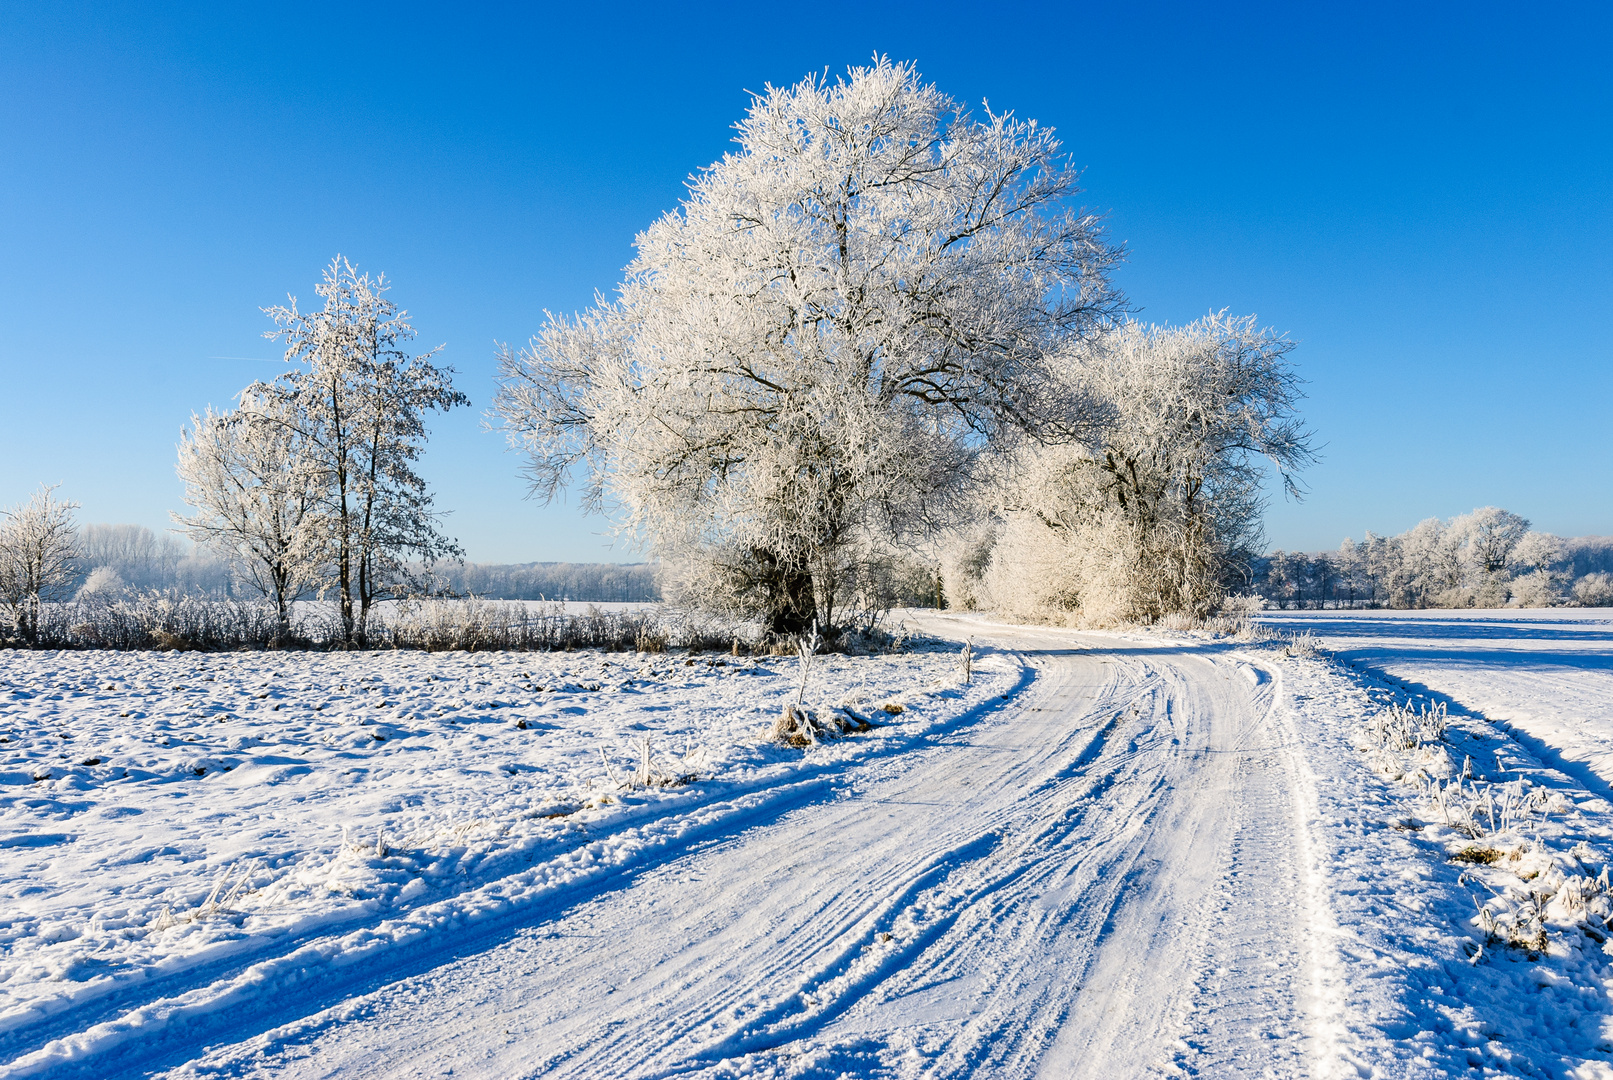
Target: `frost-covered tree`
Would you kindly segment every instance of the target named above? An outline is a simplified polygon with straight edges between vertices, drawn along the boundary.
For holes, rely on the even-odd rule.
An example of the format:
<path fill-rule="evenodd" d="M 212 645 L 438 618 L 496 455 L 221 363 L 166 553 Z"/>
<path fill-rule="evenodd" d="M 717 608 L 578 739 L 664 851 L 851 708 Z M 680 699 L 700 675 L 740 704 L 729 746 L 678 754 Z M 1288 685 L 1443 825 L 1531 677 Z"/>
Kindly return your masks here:
<path fill-rule="evenodd" d="M 1572 595 L 1575 604 L 1584 607 L 1613 607 L 1613 574 L 1602 572 L 1592 572 L 1581 577 L 1573 584 Z"/>
<path fill-rule="evenodd" d="M 1565 571 L 1566 546 L 1561 538 L 1548 533 L 1531 531 L 1524 534 L 1507 556 L 1507 568 L 1514 576 L 1511 585 L 1513 601 L 1523 607 L 1546 607 L 1558 605 L 1566 600 L 1571 579 Z"/>
<path fill-rule="evenodd" d="M 73 515 L 79 504 L 54 498 L 55 486 L 41 486 L 29 501 L 0 512 L 0 598 L 10 615 L 14 630 L 25 642 L 37 641 L 43 602 L 67 597 L 77 577 L 77 529 Z"/>
<path fill-rule="evenodd" d="M 1561 538 L 1549 533 L 1530 531 L 1525 533 L 1511 550 L 1507 558 L 1509 567 L 1519 574 L 1525 574 L 1560 569 L 1566 558 L 1566 546 Z"/>
<path fill-rule="evenodd" d="M 1354 607 L 1358 601 L 1371 599 L 1371 589 L 1368 567 L 1369 552 L 1366 544 L 1356 545 L 1351 538 L 1346 537 L 1333 557 L 1336 569 L 1338 593 L 1334 597 L 1335 601 L 1341 601 L 1347 606 Z"/>
<path fill-rule="evenodd" d="M 1057 442 L 1083 431 L 1085 401 L 1054 378 L 1051 357 L 1104 325 L 1122 302 L 1106 276 L 1118 257 L 1092 216 L 1068 207 L 1078 181 L 1049 129 L 990 110 L 977 120 L 907 66 L 882 60 L 836 81 L 816 78 L 759 95 L 737 130 L 737 148 L 692 180 L 684 203 L 642 232 L 618 295 L 573 318 L 552 316 L 526 349 L 501 356 L 502 386 L 496 405 L 512 444 L 525 453 L 534 494 L 552 498 L 582 466 L 586 505 L 613 513 L 620 528 L 672 560 L 693 561 L 702 596 L 760 613 L 775 635 L 833 626 L 844 586 L 887 555 L 891 539 L 917 536 L 947 517 L 984 446 L 1006 429 Z"/>
<path fill-rule="evenodd" d="M 291 603 L 304 589 L 317 583 L 322 569 L 324 522 L 319 515 L 322 491 L 297 410 L 297 398 L 277 388 L 257 383 L 242 392 L 236 410 L 193 415 L 190 428 L 181 434 L 176 471 L 185 485 L 185 501 L 196 511 L 190 516 L 173 515 L 175 522 L 193 542 L 233 555 L 247 582 L 276 604 L 282 638 L 290 629 Z"/>
<path fill-rule="evenodd" d="M 1009 544 L 994 555 L 988 583 L 1000 606 L 1027 614 L 1039 608 L 1078 610 L 1089 621 L 1149 620 L 1171 612 L 1205 613 L 1219 602 L 1232 572 L 1259 550 L 1262 465 L 1273 468 L 1289 493 L 1298 494 L 1296 474 L 1314 459 L 1310 435 L 1299 418 L 1300 380 L 1287 358 L 1293 343 L 1248 319 L 1216 314 L 1183 327 L 1146 326 L 1132 321 L 1075 354 L 1066 381 L 1091 391 L 1106 407 L 1107 419 L 1092 442 L 1049 447 L 1030 445 L 1018 452 L 998 484 Z M 1050 545 L 1062 554 L 1031 557 L 1031 550 Z"/>
<path fill-rule="evenodd" d="M 1529 531 L 1529 522 L 1520 516 L 1497 507 L 1490 506 L 1476 509 L 1453 520 L 1450 526 L 1453 539 L 1462 550 L 1466 562 L 1473 571 L 1487 576 L 1506 573 L 1512 551 Z"/>
<path fill-rule="evenodd" d="M 272 388 L 286 403 L 281 423 L 292 427 L 304 473 L 318 496 L 325 584 L 336 593 L 344 643 L 363 644 L 373 604 L 418 586 L 412 564 L 459 556 L 460 548 L 440 530 L 431 493 L 414 468 L 426 441 L 425 413 L 468 404 L 468 398 L 452 386 L 453 369 L 430 362 L 442 347 L 414 356 L 403 347 L 416 336 L 407 314 L 386 297 L 386 278 L 361 275 L 340 255 L 328 267 L 316 291 L 324 303 L 318 311 L 300 312 L 294 296 L 288 305 L 265 309 L 278 327 L 264 336 L 286 341 L 285 360 L 300 366 L 277 379 Z"/>

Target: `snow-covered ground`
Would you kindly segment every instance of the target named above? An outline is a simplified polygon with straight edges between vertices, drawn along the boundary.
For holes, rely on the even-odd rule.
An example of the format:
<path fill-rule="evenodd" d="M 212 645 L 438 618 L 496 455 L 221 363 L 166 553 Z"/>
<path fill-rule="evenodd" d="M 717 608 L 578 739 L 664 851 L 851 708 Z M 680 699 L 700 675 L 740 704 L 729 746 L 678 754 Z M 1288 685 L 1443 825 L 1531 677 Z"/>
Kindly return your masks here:
<path fill-rule="evenodd" d="M 219 1004 L 260 1009 L 298 982 L 337 979 L 359 958 L 385 967 L 387 951 L 447 949 L 478 920 L 506 924 L 540 916 L 543 905 L 594 886 L 626 868 L 669 856 L 708 833 L 765 819 L 820 788 L 845 759 L 891 753 L 1009 689 L 1018 669 L 987 663 L 963 689 L 952 650 L 887 658 L 816 657 L 808 677 L 807 705 L 844 706 L 879 726 L 807 754 L 765 743 L 764 733 L 799 688 L 797 660 L 581 653 L 532 654 L 0 653 L 0 1057 L 27 1055 L 46 1070 L 83 1056 L 87 1075 L 104 1074 L 103 1056 L 137 1033 L 149 1044 L 153 1025 L 194 1032 L 232 1025 Z M 94 1024 L 102 1025 L 37 1055 L 40 1046 Z"/>
<path fill-rule="evenodd" d="M 1259 621 L 1285 634 L 1311 632 L 1334 663 L 1298 665 L 1308 673 L 1293 686 L 1318 725 L 1344 721 L 1379 782 L 1365 784 L 1345 769 L 1327 782 L 1341 790 L 1336 830 L 1343 852 L 1355 841 L 1390 872 L 1362 876 L 1363 888 L 1353 888 L 1344 872 L 1334 893 L 1343 927 L 1393 976 L 1398 1000 L 1379 1007 L 1381 1028 L 1405 1047 L 1421 1045 L 1432 1074 L 1459 1073 L 1463 1064 L 1486 1073 L 1561 1076 L 1613 1076 L 1613 963 L 1608 940 L 1608 867 L 1613 848 L 1613 771 L 1613 612 L 1603 610 L 1266 613 Z M 1451 718 L 1447 738 L 1409 749 L 1386 748 L 1370 732 L 1385 716 L 1381 703 L 1407 704 L 1424 715 L 1438 708 Z M 1359 704 L 1351 685 L 1365 689 L 1375 704 L 1349 721 Z"/>
<path fill-rule="evenodd" d="M 934 635 L 975 638 L 975 680 L 962 686 L 956 647 L 893 657 L 818 658 L 803 700 L 879 721 L 874 730 L 801 751 L 765 742 L 764 730 L 798 691 L 795 660 L 596 654 L 0 654 L 0 1076 L 1134 1076 L 1613 1076 L 1613 958 L 1605 952 L 1613 810 L 1593 758 L 1567 744 L 1610 713 L 1605 622 L 1466 613 L 1460 623 L 1354 616 L 1270 615 L 1286 632 L 1315 626 L 1324 653 L 1291 656 L 1283 641 L 1007 627 L 983 618 L 913 616 Z M 1530 693 L 1531 712 L 1489 713 Z M 1571 688 L 1554 714 L 1549 679 Z"/>
<path fill-rule="evenodd" d="M 1607 796 L 1613 783 L 1613 609 L 1525 609 L 1490 611 L 1379 611 L 1271 612 L 1260 617 L 1263 623 L 1287 632 L 1308 629 L 1322 638 L 1341 661 L 1415 693 L 1434 695 L 1506 726 L 1536 753 Z"/>

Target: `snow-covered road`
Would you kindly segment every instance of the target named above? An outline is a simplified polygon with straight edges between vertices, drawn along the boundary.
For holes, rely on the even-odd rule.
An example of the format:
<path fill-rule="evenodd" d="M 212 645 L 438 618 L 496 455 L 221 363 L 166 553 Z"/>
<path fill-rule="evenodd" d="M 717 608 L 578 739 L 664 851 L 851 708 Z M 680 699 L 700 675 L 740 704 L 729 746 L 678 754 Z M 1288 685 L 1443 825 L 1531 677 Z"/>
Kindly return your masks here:
<path fill-rule="evenodd" d="M 185 1075 L 370 1076 L 840 1076 L 1128 1076 L 1175 1068 L 1212 1074 L 1303 1075 L 1330 1057 L 1325 947 L 1329 915 L 1303 823 L 1313 785 L 1295 749 L 1275 670 L 1226 651 L 935 619 L 925 629 L 1013 652 L 1036 671 L 1028 689 L 903 753 L 855 761 L 781 810 L 776 804 L 526 924 L 460 942 L 455 953 L 410 970 L 391 967 L 334 995 L 298 992 L 294 1009 L 258 1006 L 231 1020 L 236 1040 L 125 1066 L 142 1071 L 158 1064 Z"/>

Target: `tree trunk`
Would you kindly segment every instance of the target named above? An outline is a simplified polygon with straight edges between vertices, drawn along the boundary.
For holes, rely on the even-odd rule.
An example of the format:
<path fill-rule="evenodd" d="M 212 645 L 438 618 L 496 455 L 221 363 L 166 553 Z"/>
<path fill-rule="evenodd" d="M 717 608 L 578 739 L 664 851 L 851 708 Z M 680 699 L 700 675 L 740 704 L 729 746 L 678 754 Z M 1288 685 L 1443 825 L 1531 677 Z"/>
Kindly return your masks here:
<path fill-rule="evenodd" d="M 810 571 L 803 569 L 783 569 L 778 576 L 770 607 L 768 631 L 770 636 L 788 638 L 808 634 L 814 627 L 817 617 L 813 577 Z"/>
<path fill-rule="evenodd" d="M 758 575 L 764 592 L 766 613 L 765 631 L 769 637 L 786 639 L 809 633 L 814 629 L 817 617 L 813 576 L 810 570 L 792 560 L 783 560 L 773 551 L 757 548 L 751 552 L 757 563 Z"/>

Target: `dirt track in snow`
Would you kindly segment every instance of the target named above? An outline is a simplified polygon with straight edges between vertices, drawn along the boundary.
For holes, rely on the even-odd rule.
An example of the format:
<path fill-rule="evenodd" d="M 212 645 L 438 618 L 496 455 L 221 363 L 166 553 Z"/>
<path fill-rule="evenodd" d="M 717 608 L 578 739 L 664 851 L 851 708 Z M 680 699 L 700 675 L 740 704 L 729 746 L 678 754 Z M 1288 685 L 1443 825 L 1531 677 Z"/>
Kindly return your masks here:
<path fill-rule="evenodd" d="M 1068 633 L 935 619 L 925 628 L 1014 652 L 1035 674 L 1024 692 L 910 753 L 851 765 L 833 787 L 783 813 L 709 838 L 540 922 L 467 947 L 425 971 L 380 973 L 370 988 L 236 1044 L 217 1045 L 176 1067 L 182 1074 L 314 1076 L 667 1076 L 671 1075 L 1120 1076 L 1179 1069 L 1213 1075 L 1308 1075 L 1327 1055 L 1326 957 L 1312 954 L 1327 938 L 1325 900 L 1311 870 L 1303 821 L 1310 782 L 1294 751 L 1275 675 L 1228 650 L 1139 645 Z"/>

